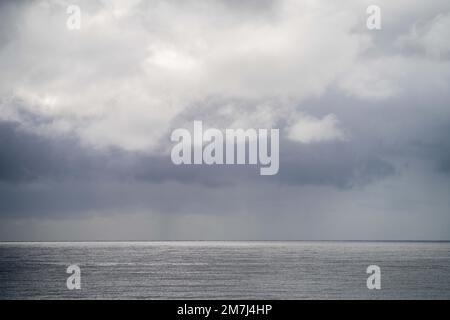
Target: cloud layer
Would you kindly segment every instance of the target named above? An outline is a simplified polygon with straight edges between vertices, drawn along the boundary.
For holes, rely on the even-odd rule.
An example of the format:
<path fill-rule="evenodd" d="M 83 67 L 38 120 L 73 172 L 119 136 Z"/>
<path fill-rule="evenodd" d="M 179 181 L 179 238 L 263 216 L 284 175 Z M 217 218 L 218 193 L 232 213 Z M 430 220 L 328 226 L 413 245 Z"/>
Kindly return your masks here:
<path fill-rule="evenodd" d="M 0 199 L 1 239 L 64 239 L 65 234 L 78 239 L 180 239 L 184 238 L 265 239 L 347 238 L 396 239 L 450 239 L 449 191 L 450 131 L 449 86 L 450 74 L 449 1 L 378 1 L 382 11 L 382 30 L 369 31 L 366 26 L 368 0 L 351 2 L 275 0 L 255 1 L 76 1 L 50 0 L 28 2 L 2 1 L 0 5 Z M 280 172 L 274 177 L 259 177 L 257 167 L 174 166 L 170 160 L 170 132 L 175 128 L 192 126 L 193 120 L 202 120 L 206 126 L 221 128 L 280 128 Z M 80 5 L 82 15 L 81 30 L 66 29 L 68 4 Z M 126 215 L 133 217 L 122 231 Z M 68 232 L 71 223 L 78 232 Z M 217 232 L 225 228 L 234 232 Z"/>

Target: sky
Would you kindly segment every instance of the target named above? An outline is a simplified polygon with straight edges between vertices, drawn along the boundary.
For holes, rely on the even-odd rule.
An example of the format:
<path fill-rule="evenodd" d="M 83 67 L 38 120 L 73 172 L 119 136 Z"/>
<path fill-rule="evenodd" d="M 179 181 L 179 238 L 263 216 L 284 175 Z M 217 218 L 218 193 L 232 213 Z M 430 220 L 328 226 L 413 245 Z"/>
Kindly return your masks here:
<path fill-rule="evenodd" d="M 295 0 L 129 1 L 38 0 L 34 1 L 0 1 L 0 241 L 141 240 L 450 240 L 450 1 L 384 0 L 367 1 Z M 261 176 L 256 166 L 174 165 L 170 159 L 172 130 L 191 127 L 196 120 L 211 128 L 276 128 L 280 130 L 280 164 L 278 175 Z M 368 5 L 378 5 L 381 10 L 381 30 L 369 30 L 366 25 Z M 80 30 L 67 28 L 68 5 L 78 5 L 81 11 Z"/>

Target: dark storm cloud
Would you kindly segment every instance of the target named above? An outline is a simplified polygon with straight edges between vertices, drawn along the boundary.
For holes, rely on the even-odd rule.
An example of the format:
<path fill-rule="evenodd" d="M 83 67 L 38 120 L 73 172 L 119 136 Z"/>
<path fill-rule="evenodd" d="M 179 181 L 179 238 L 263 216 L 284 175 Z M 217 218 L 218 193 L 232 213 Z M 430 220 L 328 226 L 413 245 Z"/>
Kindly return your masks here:
<path fill-rule="evenodd" d="M 14 122 L 0 122 L 0 181 L 4 183 L 24 183 L 31 182 L 35 180 L 62 180 L 70 178 L 85 179 L 95 179 L 101 172 L 105 172 L 105 155 L 98 154 L 94 151 L 90 153 L 85 149 L 80 146 L 75 138 L 45 137 L 28 132 L 20 127 L 20 125 Z"/>
<path fill-rule="evenodd" d="M 56 148 L 46 139 L 30 134 L 25 133 L 18 129 L 18 124 L 11 122 L 0 122 L 0 147 L 1 151 L 0 158 L 0 181 L 7 182 L 24 182 L 36 179 L 40 177 L 49 178 L 55 178 L 63 174 L 67 173 L 70 166 L 63 168 L 69 158 L 66 158 L 66 153 L 71 149 L 62 150 L 61 146 Z"/>
<path fill-rule="evenodd" d="M 373 106 L 364 105 L 359 101 L 330 92 L 319 100 L 306 102 L 307 110 L 319 117 L 334 110 L 351 133 L 349 140 L 339 142 L 333 141 L 314 144 L 304 144 L 287 140 L 281 127 L 280 156 L 280 172 L 272 177 L 260 176 L 256 166 L 174 166 L 168 154 L 154 156 L 136 152 L 127 152 L 114 149 L 96 149 L 84 146 L 74 137 L 44 137 L 22 129 L 19 124 L 12 122 L 0 122 L 0 211 L 3 216 L 72 215 L 78 212 L 126 209 L 132 207 L 171 213 L 182 213 L 194 208 L 196 212 L 224 212 L 228 209 L 236 211 L 243 207 L 251 211 L 263 212 L 276 210 L 277 205 L 290 207 L 299 197 L 286 192 L 279 200 L 259 198 L 258 194 L 279 186 L 317 186 L 337 188 L 348 192 L 403 172 L 400 164 L 422 158 L 433 169 L 443 173 L 448 173 L 449 144 L 448 139 L 449 120 L 423 111 L 424 115 L 419 117 L 422 101 L 405 98 L 400 104 L 408 107 L 411 113 L 405 113 L 402 108 L 383 103 Z M 38 122 L 42 125 L 50 123 L 51 119 L 38 118 L 28 113 L 29 121 Z M 445 110 L 445 99 L 433 99 L 434 108 Z M 229 191 L 234 188 L 251 199 L 235 200 L 240 197 Z M 210 189 L 208 197 L 199 202 L 195 197 Z M 185 120 L 189 121 L 202 116 L 194 112 Z M 243 192 L 242 188 L 252 188 L 252 192 Z M 316 192 L 317 199 L 321 198 L 321 194 Z M 227 197 L 235 199 L 231 204 Z"/>
<path fill-rule="evenodd" d="M 172 164 L 169 155 L 155 157 L 137 153 L 128 153 L 116 150 L 103 151 L 82 147 L 75 138 L 45 138 L 23 130 L 16 122 L 0 122 L 0 179 L 2 192 L 0 194 L 0 213 L 19 213 L 72 212 L 112 207 L 137 203 L 152 207 L 165 207 L 166 198 L 158 198 L 147 201 L 148 193 L 137 192 L 138 187 L 129 186 L 134 183 L 140 186 L 147 184 L 156 184 L 173 181 L 187 185 L 196 184 L 202 186 L 219 188 L 247 183 L 251 183 L 256 190 L 259 183 L 283 183 L 303 185 L 328 185 L 348 188 L 355 184 L 363 184 L 392 173 L 393 169 L 390 165 L 374 158 L 359 155 L 346 144 L 326 144 L 315 146 L 301 146 L 287 141 L 281 142 L 281 169 L 279 175 L 271 178 L 259 176 L 257 166 L 176 166 Z M 36 189 L 33 185 L 41 186 Z"/>
<path fill-rule="evenodd" d="M 280 165 L 281 169 L 278 178 L 283 182 L 294 184 L 332 185 L 341 188 L 350 188 L 354 186 L 361 186 L 395 173 L 395 167 L 387 161 L 374 154 L 364 154 L 361 150 L 357 150 L 354 145 L 346 143 L 327 143 L 311 145 L 296 145 L 292 143 L 286 142 L 286 149 L 282 150 L 280 157 L 281 160 Z"/>

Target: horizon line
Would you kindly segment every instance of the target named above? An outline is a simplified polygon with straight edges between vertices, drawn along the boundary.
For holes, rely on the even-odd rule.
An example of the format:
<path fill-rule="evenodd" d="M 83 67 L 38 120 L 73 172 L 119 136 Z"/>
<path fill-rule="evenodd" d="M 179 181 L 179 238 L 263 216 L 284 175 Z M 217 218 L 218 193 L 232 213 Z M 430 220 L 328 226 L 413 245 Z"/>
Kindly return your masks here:
<path fill-rule="evenodd" d="M 450 242 L 450 239 L 444 240 L 410 240 L 412 239 L 404 240 L 394 240 L 390 239 L 386 240 L 368 240 L 356 239 L 334 240 L 309 240 L 305 239 L 301 240 L 281 240 L 279 239 L 275 240 L 271 239 L 267 240 L 223 240 L 216 239 L 212 240 L 30 240 L 0 240 L 0 243 L 73 243 L 102 242 L 106 243 L 111 242 L 178 242 L 393 242 L 391 243 L 398 242 L 414 242 L 418 243 L 433 242 Z"/>

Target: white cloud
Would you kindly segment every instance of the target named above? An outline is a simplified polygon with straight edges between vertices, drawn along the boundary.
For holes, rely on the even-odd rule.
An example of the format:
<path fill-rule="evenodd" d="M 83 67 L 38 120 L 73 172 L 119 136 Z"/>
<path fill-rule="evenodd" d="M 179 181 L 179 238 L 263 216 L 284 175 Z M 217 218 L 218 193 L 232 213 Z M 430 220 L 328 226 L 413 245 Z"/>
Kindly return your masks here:
<path fill-rule="evenodd" d="M 7 42 L 0 47 L 0 90 L 1 100 L 0 119 L 15 119 L 30 129 L 53 135 L 61 131 L 75 133 L 86 144 L 102 147 L 114 146 L 129 150 L 156 152 L 167 136 L 172 124 L 201 104 L 202 115 L 219 118 L 225 111 L 224 125 L 248 127 L 271 126 L 286 120 L 305 99 L 320 97 L 331 86 L 336 86 L 349 95 L 368 100 L 390 98 L 401 92 L 431 84 L 445 89 L 450 69 L 446 62 L 381 54 L 374 58 L 366 56 L 373 34 L 358 29 L 365 24 L 365 6 L 357 1 L 344 4 L 330 1 L 304 1 L 290 0 L 232 3 L 225 1 L 131 1 L 79 1 L 82 13 L 82 25 L 80 31 L 68 31 L 66 25 L 68 0 L 49 0 L 16 5 L 21 7 Z M 435 56 L 448 53 L 448 42 L 445 38 L 448 14 L 432 23 L 418 41 Z M 18 103 L 29 113 L 53 120 L 37 127 L 17 110 Z M 395 5 L 383 2 L 382 11 L 400 11 Z M 223 105 L 205 103 L 210 97 L 223 101 Z M 408 9 L 420 8 L 419 3 L 404 2 Z M 383 14 L 383 33 L 391 19 Z"/>
<path fill-rule="evenodd" d="M 397 41 L 397 45 L 403 48 L 409 48 L 419 50 L 427 55 L 427 56 L 438 59 L 443 58 L 450 58 L 450 13 L 440 14 L 429 21 L 414 24 L 409 33 L 400 37 Z"/>
<path fill-rule="evenodd" d="M 381 42 L 373 42 L 366 48 L 366 52 L 357 58 L 352 65 L 337 83 L 340 88 L 349 95 L 368 101 L 387 99 L 401 95 L 410 95 L 418 92 L 435 94 L 446 92 L 450 75 L 450 12 L 437 14 L 439 15 L 429 13 L 431 16 L 424 19 L 421 10 L 426 12 L 426 8 L 422 8 L 424 4 L 417 3 L 403 4 L 404 9 L 416 14 L 410 31 L 397 35 L 393 34 L 388 39 L 392 41 L 386 49 Z M 388 17 L 390 21 L 389 27 L 395 31 L 392 21 L 399 13 L 401 6 L 394 4 L 387 4 L 383 7 L 382 12 L 392 12 Z M 380 33 L 385 32 L 386 27 Z"/>
<path fill-rule="evenodd" d="M 342 89 L 353 96 L 370 100 L 386 99 L 396 94 L 398 89 L 396 81 L 396 69 L 387 68 L 389 60 L 384 57 L 379 59 L 373 59 L 355 62 L 354 66 L 349 69 L 349 73 L 342 78 L 339 84 Z"/>
<path fill-rule="evenodd" d="M 344 141 L 348 139 L 347 135 L 340 127 L 338 118 L 333 114 L 329 114 L 321 119 L 310 116 L 308 115 L 302 114 L 298 116 L 293 125 L 288 128 L 288 138 L 294 141 L 300 142 L 305 144 L 318 142 L 338 140 L 339 141 Z"/>
<path fill-rule="evenodd" d="M 222 1 L 180 3 L 163 1 L 139 2 L 123 5 L 115 1 L 80 1 L 82 16 L 81 31 L 68 31 L 65 22 L 67 1 L 30 2 L 16 19 L 20 25 L 10 42 L 0 50 L 0 90 L 3 97 L 14 97 L 3 101 L 0 118 L 14 117 L 32 129 L 36 129 L 16 112 L 18 100 L 31 113 L 52 119 L 54 123 L 65 123 L 38 129 L 73 131 L 85 143 L 99 147 L 115 146 L 130 150 L 155 151 L 167 133 L 172 121 L 191 108 L 211 97 L 219 97 L 223 100 L 241 101 L 230 115 L 228 125 L 244 124 L 248 126 L 273 123 L 285 117 L 285 112 L 275 112 L 278 105 L 292 109 L 305 98 L 322 94 L 331 83 L 351 65 L 368 38 L 350 32 L 357 19 L 357 12 L 340 10 L 338 5 L 324 1 L 317 2 L 279 1 L 244 9 L 251 3 L 232 6 Z M 209 114 L 221 114 L 221 105 L 203 111 Z M 264 105 L 271 105 L 272 111 L 268 112 Z M 240 118 L 241 114 L 246 114 L 245 121 Z"/>

